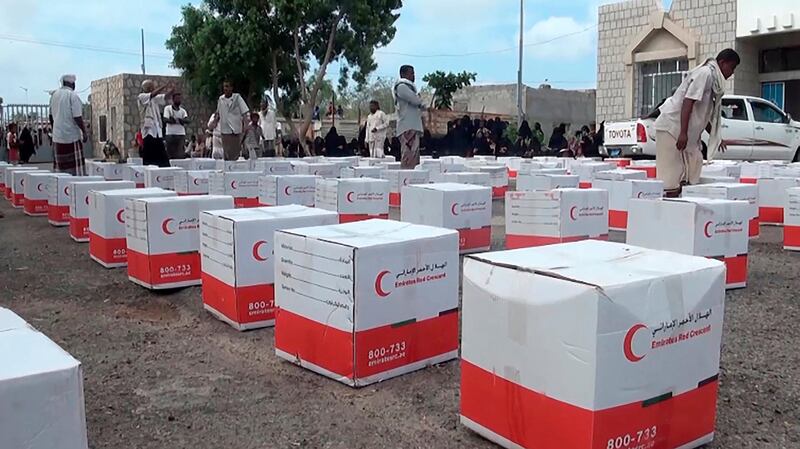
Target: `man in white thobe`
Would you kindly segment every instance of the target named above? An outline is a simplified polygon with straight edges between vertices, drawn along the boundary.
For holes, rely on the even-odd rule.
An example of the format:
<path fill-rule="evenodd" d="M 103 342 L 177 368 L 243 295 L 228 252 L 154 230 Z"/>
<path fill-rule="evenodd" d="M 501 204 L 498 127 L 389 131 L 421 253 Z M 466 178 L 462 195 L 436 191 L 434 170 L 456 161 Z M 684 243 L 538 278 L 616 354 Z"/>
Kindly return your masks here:
<path fill-rule="evenodd" d="M 384 144 L 387 136 L 387 132 L 389 125 L 389 121 L 388 117 L 381 109 L 378 101 L 372 100 L 369 105 L 370 109 L 370 113 L 367 118 L 366 123 L 366 139 L 370 153 L 370 157 L 377 158 L 384 158 Z"/>

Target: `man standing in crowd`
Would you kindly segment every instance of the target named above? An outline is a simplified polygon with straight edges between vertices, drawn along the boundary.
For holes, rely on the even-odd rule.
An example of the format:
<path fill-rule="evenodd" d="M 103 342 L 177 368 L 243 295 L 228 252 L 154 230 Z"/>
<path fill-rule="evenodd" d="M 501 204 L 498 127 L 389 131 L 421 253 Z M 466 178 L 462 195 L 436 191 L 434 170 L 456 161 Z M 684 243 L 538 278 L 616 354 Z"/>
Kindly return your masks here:
<path fill-rule="evenodd" d="M 185 158 L 185 140 L 186 134 L 185 125 L 190 124 L 187 111 L 181 106 L 182 98 L 181 93 L 173 93 L 172 98 L 172 104 L 164 108 L 163 118 L 166 123 L 166 133 L 165 140 L 167 152 L 170 159 L 180 159 Z"/>
<path fill-rule="evenodd" d="M 376 158 L 384 158 L 384 143 L 387 135 L 387 131 L 389 124 L 389 120 L 387 116 L 381 109 L 378 101 L 373 100 L 369 102 L 370 113 L 366 120 L 366 139 L 371 157 Z"/>
<path fill-rule="evenodd" d="M 52 94 L 50 102 L 50 113 L 49 120 L 53 130 L 54 158 L 54 170 L 58 172 L 69 173 L 73 175 L 86 175 L 83 151 L 83 143 L 87 142 L 88 136 L 82 117 L 82 103 L 75 91 L 76 75 L 68 74 L 61 77 L 62 87 Z"/>
<path fill-rule="evenodd" d="M 155 89 L 155 83 L 151 80 L 146 80 L 142 82 L 142 92 L 138 97 L 138 101 L 141 109 L 143 109 L 143 118 L 141 131 L 143 138 L 142 157 L 144 165 L 156 165 L 162 167 L 170 167 L 169 157 L 165 149 L 163 139 L 163 132 L 162 115 L 161 110 L 166 104 L 166 96 L 172 94 L 172 88 L 165 85 Z"/>
<path fill-rule="evenodd" d="M 259 114 L 259 118 L 263 136 L 262 149 L 262 157 L 272 157 L 276 156 L 276 146 L 277 122 L 275 109 L 271 106 L 271 102 L 269 96 L 267 96 L 261 105 L 261 110 Z"/>
<path fill-rule="evenodd" d="M 422 120 L 422 112 L 426 108 L 414 85 L 415 77 L 415 72 L 413 67 L 409 65 L 403 65 L 400 69 L 400 79 L 394 86 L 393 93 L 396 104 L 396 109 L 398 117 L 396 133 L 401 145 L 401 169 L 414 169 L 419 163 L 420 157 L 419 153 L 420 137 L 423 131 Z"/>
<path fill-rule="evenodd" d="M 241 137 L 244 121 L 248 119 L 250 110 L 243 98 L 237 93 L 233 93 L 233 83 L 226 80 L 223 84 L 223 94 L 219 97 L 216 114 L 218 120 L 222 138 L 222 142 L 225 160 L 232 161 L 236 160 L 240 157 L 242 148 Z"/>
<path fill-rule="evenodd" d="M 739 55 L 732 49 L 725 49 L 714 59 L 709 59 L 689 73 L 675 92 L 660 108 L 661 113 L 655 123 L 656 134 L 657 175 L 664 183 L 666 197 L 679 197 L 683 185 L 699 183 L 703 162 L 701 136 L 704 130 L 709 131 L 708 158 L 712 159 L 716 150 L 725 151 L 720 132 L 721 107 L 725 81 L 732 76 L 740 61 Z"/>

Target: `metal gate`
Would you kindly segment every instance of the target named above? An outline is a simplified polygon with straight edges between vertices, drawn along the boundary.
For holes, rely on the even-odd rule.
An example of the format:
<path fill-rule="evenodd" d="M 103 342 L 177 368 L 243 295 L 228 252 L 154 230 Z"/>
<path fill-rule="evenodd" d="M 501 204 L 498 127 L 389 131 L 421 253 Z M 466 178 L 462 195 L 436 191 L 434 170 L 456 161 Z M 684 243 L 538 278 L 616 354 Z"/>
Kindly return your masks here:
<path fill-rule="evenodd" d="M 8 156 L 7 154 L 6 135 L 8 131 L 8 125 L 15 122 L 18 126 L 18 135 L 26 125 L 31 131 L 36 148 L 36 152 L 30 160 L 31 163 L 53 162 L 53 154 L 51 132 L 51 127 L 49 121 L 49 105 L 24 105 L 12 104 L 3 106 L 0 110 L 0 123 L 2 123 L 2 149 L 0 155 L 0 160 L 7 160 Z"/>

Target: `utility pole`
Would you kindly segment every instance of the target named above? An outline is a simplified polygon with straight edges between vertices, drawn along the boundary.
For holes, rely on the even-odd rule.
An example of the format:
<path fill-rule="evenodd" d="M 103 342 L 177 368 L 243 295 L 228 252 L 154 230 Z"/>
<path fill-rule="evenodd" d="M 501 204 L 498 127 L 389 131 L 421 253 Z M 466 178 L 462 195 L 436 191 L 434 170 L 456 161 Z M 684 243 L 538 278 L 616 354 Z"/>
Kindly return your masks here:
<path fill-rule="evenodd" d="M 517 125 L 521 124 L 524 114 L 522 103 L 523 89 L 522 80 L 523 58 L 523 49 L 524 27 L 524 0 L 520 0 L 520 11 L 519 50 L 519 62 L 517 78 Z"/>
<path fill-rule="evenodd" d="M 146 74 L 145 59 L 145 52 L 144 35 L 144 31 L 142 27 L 141 32 L 141 51 L 142 61 L 141 65 L 142 75 Z"/>

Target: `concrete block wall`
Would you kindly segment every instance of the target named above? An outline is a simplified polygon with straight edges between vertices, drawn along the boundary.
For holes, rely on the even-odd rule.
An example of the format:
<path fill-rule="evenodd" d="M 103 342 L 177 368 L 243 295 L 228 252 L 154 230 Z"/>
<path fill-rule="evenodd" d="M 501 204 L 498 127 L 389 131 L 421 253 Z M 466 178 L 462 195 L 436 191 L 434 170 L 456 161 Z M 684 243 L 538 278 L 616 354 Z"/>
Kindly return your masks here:
<path fill-rule="evenodd" d="M 623 59 L 626 50 L 633 40 L 649 23 L 652 13 L 662 9 L 659 0 L 634 0 L 624 2 L 604 5 L 599 8 L 598 21 L 598 63 L 596 109 L 597 123 L 608 120 L 619 120 L 631 118 L 625 116 L 625 77 L 626 67 Z"/>

